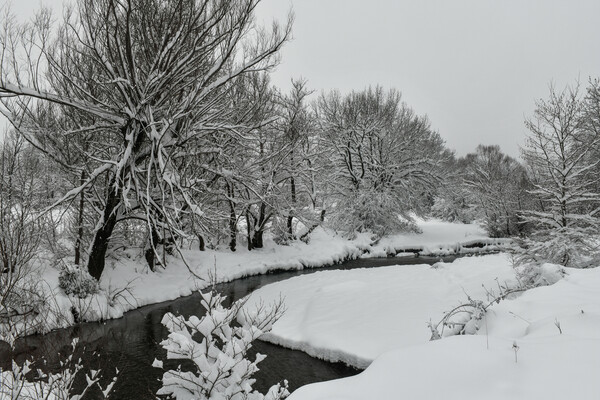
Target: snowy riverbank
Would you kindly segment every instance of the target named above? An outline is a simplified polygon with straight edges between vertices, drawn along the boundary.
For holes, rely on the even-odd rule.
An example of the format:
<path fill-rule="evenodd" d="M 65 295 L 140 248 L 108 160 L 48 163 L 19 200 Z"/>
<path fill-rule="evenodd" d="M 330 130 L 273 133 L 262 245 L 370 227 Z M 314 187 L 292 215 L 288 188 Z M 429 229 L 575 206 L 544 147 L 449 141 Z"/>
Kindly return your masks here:
<path fill-rule="evenodd" d="M 71 309 L 77 309 L 81 320 L 91 321 L 121 317 L 124 312 L 146 305 L 175 299 L 206 287 L 208 278 L 215 275 L 218 282 L 226 282 L 245 276 L 261 274 L 276 270 L 294 270 L 327 266 L 353 258 L 384 256 L 393 248 L 421 248 L 423 254 L 450 254 L 458 252 L 487 251 L 497 249 L 495 245 L 505 243 L 502 239 L 490 239 L 477 224 L 456 224 L 433 220 L 427 221 L 419 220 L 419 225 L 423 233 L 413 233 L 384 238 L 375 245 L 371 245 L 369 235 L 362 234 L 350 241 L 329 230 L 318 228 L 314 231 L 308 244 L 298 241 L 286 246 L 277 245 L 271 240 L 266 241 L 265 248 L 251 251 L 242 248 L 235 252 L 227 250 L 208 250 L 203 252 L 190 250 L 184 252 L 188 265 L 196 276 L 205 277 L 205 281 L 194 278 L 184 263 L 176 258 L 170 259 L 167 269 L 149 273 L 141 252 L 130 252 L 128 257 L 109 259 L 100 283 L 101 291 L 96 295 L 83 299 L 67 296 L 58 288 L 58 269 L 47 265 L 41 266 L 41 277 L 47 284 L 48 290 L 53 293 L 52 312 L 46 322 L 46 328 L 51 329 L 69 325 L 74 322 Z M 462 248 L 475 242 L 494 244 L 481 248 Z"/>
<path fill-rule="evenodd" d="M 485 288 L 496 288 L 496 278 L 501 282 L 512 282 L 516 276 L 505 254 L 495 254 L 478 257 L 467 257 L 458 259 L 451 263 L 438 263 L 435 268 L 424 264 L 395 266 L 345 271 L 321 271 L 314 274 L 300 276 L 266 286 L 252 293 L 246 307 L 251 310 L 256 303 L 276 301 L 281 296 L 285 298 L 286 313 L 262 339 L 290 348 L 302 350 L 313 356 L 334 362 L 340 361 L 359 368 L 365 368 L 380 355 L 393 349 L 427 343 L 431 333 L 426 323 L 431 319 L 434 323 L 441 319 L 444 311 L 466 300 L 466 296 L 485 299 Z"/>
<path fill-rule="evenodd" d="M 554 285 L 532 289 L 516 297 L 493 306 L 482 322 L 478 335 L 448 337 L 431 342 L 426 322 L 431 318 L 435 323 L 443 313 L 464 299 L 466 292 L 474 298 L 486 298 L 482 285 L 493 288 L 495 279 L 510 280 L 512 271 L 508 258 L 503 253 L 479 257 L 463 258 L 436 268 L 420 265 L 348 271 L 326 271 L 294 278 L 261 288 L 252 294 L 248 306 L 260 298 L 269 301 L 284 293 L 288 310 L 266 339 L 287 346 L 301 349 L 316 356 L 364 367 L 371 363 L 364 372 L 354 377 L 304 386 L 293 393 L 290 400 L 348 400 L 374 398 L 381 400 L 402 398 L 427 399 L 441 396 L 448 399 L 600 399 L 600 356 L 600 268 L 585 270 L 567 269 L 568 275 Z M 513 345 L 518 346 L 516 357 Z"/>

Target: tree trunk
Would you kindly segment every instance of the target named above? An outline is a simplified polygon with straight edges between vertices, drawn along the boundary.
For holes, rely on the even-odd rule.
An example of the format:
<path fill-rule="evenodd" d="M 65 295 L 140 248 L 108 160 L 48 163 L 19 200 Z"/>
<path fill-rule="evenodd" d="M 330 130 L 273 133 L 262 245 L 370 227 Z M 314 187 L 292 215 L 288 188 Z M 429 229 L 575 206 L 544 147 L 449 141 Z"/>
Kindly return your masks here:
<path fill-rule="evenodd" d="M 229 223 L 230 239 L 229 247 L 232 252 L 236 252 L 237 240 L 237 218 L 235 210 L 235 205 L 233 201 L 233 189 L 229 183 L 226 183 L 229 200 L 228 201 L 230 209 Z"/>
<path fill-rule="evenodd" d="M 287 227 L 290 240 L 294 238 L 293 231 L 293 212 L 294 211 L 290 210 L 287 220 Z M 293 176 L 290 178 L 291 194 L 291 201 L 292 207 L 295 207 L 296 201 L 296 191 L 295 180 Z M 292 160 L 293 158 L 293 152 L 292 154 Z"/>
<path fill-rule="evenodd" d="M 83 228 L 84 211 L 85 199 L 84 190 L 82 190 L 80 194 L 80 199 L 78 208 L 77 231 L 77 236 L 75 246 L 75 257 L 74 262 L 76 265 L 80 265 L 81 253 L 81 248 L 83 240 L 84 229 Z M 85 171 L 81 171 L 80 183 L 82 186 L 85 181 Z"/>
<path fill-rule="evenodd" d="M 145 257 L 148 265 L 151 271 L 154 272 L 156 264 L 156 248 L 160 241 L 160 238 L 156 229 L 153 226 L 151 229 L 150 247 L 145 251 Z"/>
<path fill-rule="evenodd" d="M 266 220 L 266 205 L 263 201 L 260 206 L 259 217 L 255 223 L 253 231 L 252 240 L 252 244 L 253 248 L 263 248 L 263 238 L 264 228 Z"/>
<path fill-rule="evenodd" d="M 300 240 L 305 241 L 307 241 L 308 236 L 322 223 L 324 222 L 326 210 L 324 209 L 322 209 L 320 215 L 320 223 L 316 223 L 311 226 L 300 238 Z"/>
<path fill-rule="evenodd" d="M 91 276 L 99 280 L 104 269 L 105 265 L 105 258 L 110 239 L 117 222 L 117 214 L 121 202 L 122 186 L 126 176 L 118 176 L 114 175 L 109 181 L 106 202 L 101 222 L 103 223 L 96 231 L 88 260 L 88 270 Z M 134 160 L 144 142 L 145 135 L 143 133 L 146 125 L 142 123 L 140 127 L 131 126 L 132 120 L 120 129 L 124 139 L 124 148 L 127 148 L 129 140 L 134 140 L 134 144 L 131 151 L 132 160 Z M 134 134 L 130 139 L 128 133 L 131 129 Z"/>
<path fill-rule="evenodd" d="M 246 216 L 247 236 L 247 247 L 250 252 L 253 248 L 252 239 L 252 230 L 250 222 L 250 216 L 248 211 L 246 211 Z"/>
<path fill-rule="evenodd" d="M 263 230 L 258 230 L 260 231 L 255 231 L 253 236 L 252 239 L 252 247 L 255 248 L 263 248 Z"/>
<path fill-rule="evenodd" d="M 287 226 L 289 240 L 293 238 L 293 217 L 294 216 L 288 215 L 287 220 Z"/>
<path fill-rule="evenodd" d="M 232 252 L 236 252 L 237 240 L 237 220 L 235 214 L 236 213 L 232 210 L 230 214 L 229 226 L 230 230 L 230 240 L 229 247 Z"/>
<path fill-rule="evenodd" d="M 88 260 L 88 271 L 92 277 L 99 280 L 105 267 L 105 258 L 109 243 L 110 238 L 117 222 L 117 209 L 120 203 L 120 188 L 115 187 L 115 178 L 112 178 L 109 187 L 106 204 L 102 218 L 102 224 L 96 231 Z"/>

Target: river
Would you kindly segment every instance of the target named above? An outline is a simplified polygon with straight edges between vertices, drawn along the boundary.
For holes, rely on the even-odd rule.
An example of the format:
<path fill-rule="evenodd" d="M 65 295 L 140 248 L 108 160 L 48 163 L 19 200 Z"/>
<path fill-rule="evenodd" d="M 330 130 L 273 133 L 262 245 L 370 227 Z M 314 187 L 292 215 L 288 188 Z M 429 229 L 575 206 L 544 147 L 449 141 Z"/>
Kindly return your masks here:
<path fill-rule="evenodd" d="M 68 352 L 72 338 L 79 338 L 79 342 L 85 349 L 80 351 L 85 364 L 103 370 L 105 376 L 114 375 L 115 368 L 119 370 L 118 379 L 111 398 L 136 400 L 155 399 L 155 394 L 160 386 L 162 371 L 151 366 L 154 359 L 166 360 L 166 353 L 159 344 L 169 333 L 160 323 L 166 311 L 187 316 L 203 314 L 198 293 L 175 300 L 146 306 L 126 313 L 123 318 L 103 322 L 85 323 L 69 328 L 57 330 L 44 335 L 35 335 L 19 340 L 11 356 L 6 347 L 0 350 L 0 367 L 7 368 L 10 357 L 20 361 L 31 356 L 35 358 L 44 357 L 48 363 L 48 369 L 56 368 L 59 359 L 57 355 Z M 253 387 L 264 393 L 272 385 L 287 378 L 290 391 L 306 384 L 351 376 L 362 371 L 339 363 L 331 363 L 311 357 L 300 351 L 291 350 L 261 341 L 255 341 L 250 358 L 257 352 L 268 355 L 259 365 L 260 371 L 255 374 L 256 382 Z M 239 279 L 218 285 L 217 290 L 226 295 L 229 301 L 234 301 L 265 285 L 300 275 L 326 270 L 337 270 L 380 267 L 394 265 L 431 264 L 439 261 L 440 257 L 415 257 L 376 258 L 352 260 L 328 267 L 295 271 L 281 271 Z M 445 262 L 453 261 L 457 256 L 442 257 Z M 174 367 L 178 364 L 169 360 L 164 367 Z"/>

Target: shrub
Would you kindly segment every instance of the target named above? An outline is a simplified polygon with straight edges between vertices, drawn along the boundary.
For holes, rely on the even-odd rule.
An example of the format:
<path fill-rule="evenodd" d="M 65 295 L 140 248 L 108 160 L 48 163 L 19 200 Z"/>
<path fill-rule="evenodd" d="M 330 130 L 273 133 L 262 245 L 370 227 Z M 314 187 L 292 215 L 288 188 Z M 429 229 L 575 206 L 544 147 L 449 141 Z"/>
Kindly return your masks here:
<path fill-rule="evenodd" d="M 55 373 L 47 373 L 36 367 L 37 363 L 27 360 L 19 366 L 13 359 L 11 369 L 4 371 L 0 369 L 0 399 L 43 400 L 79 400 L 89 392 L 94 392 L 94 399 L 108 399 L 117 379 L 115 376 L 105 387 L 100 384 L 101 370 L 91 370 L 87 371 L 81 363 L 81 358 L 73 357 L 79 340 L 75 338 L 72 342 L 72 348 L 70 354 L 60 362 L 61 369 Z M 80 384 L 83 380 L 80 375 L 85 375 L 85 384 Z M 43 359 L 40 364 L 45 364 Z"/>
<path fill-rule="evenodd" d="M 252 376 L 258 369 L 257 364 L 266 357 L 258 353 L 254 362 L 246 358 L 248 350 L 252 347 L 252 342 L 264 333 L 270 331 L 272 325 L 283 313 L 282 301 L 270 308 L 261 307 L 251 314 L 243 312 L 240 317 L 241 325 L 234 326 L 233 323 L 245 301 L 237 301 L 228 309 L 221 304 L 226 297 L 214 292 L 202 293 L 202 305 L 208 312 L 200 318 L 192 316 L 188 319 L 168 313 L 163 318 L 162 322 L 170 332 L 167 339 L 160 343 L 167 352 L 167 358 L 187 361 L 192 367 L 183 371 L 180 366 L 175 370 L 168 370 L 163 374 L 162 387 L 156 394 L 180 400 L 226 400 L 279 400 L 288 396 L 287 381 L 282 385 L 278 384 L 271 387 L 266 395 L 252 389 Z M 163 368 L 163 362 L 156 360 L 153 365 L 158 368 Z M 199 337 L 203 338 L 198 342 Z"/>
<path fill-rule="evenodd" d="M 597 238 L 597 228 L 588 228 L 565 227 L 561 228 L 541 230 L 536 232 L 528 238 L 519 241 L 520 248 L 517 253 L 520 264 L 531 263 L 543 264 L 545 262 L 569 267 L 580 268 L 584 268 L 598 265 L 600 262 L 600 244 Z"/>
<path fill-rule="evenodd" d="M 418 228 L 410 215 L 402 212 L 402 204 L 394 194 L 388 190 L 378 191 L 358 190 L 340 200 L 337 204 L 331 220 L 332 227 L 348 232 L 352 235 L 355 232 L 371 232 L 376 240 L 388 234 L 411 231 L 418 232 Z"/>
<path fill-rule="evenodd" d="M 59 287 L 68 295 L 72 295 L 81 298 L 85 298 L 91 295 L 98 293 L 99 289 L 98 281 L 91 276 L 88 272 L 74 265 L 65 265 L 62 269 L 59 275 Z"/>

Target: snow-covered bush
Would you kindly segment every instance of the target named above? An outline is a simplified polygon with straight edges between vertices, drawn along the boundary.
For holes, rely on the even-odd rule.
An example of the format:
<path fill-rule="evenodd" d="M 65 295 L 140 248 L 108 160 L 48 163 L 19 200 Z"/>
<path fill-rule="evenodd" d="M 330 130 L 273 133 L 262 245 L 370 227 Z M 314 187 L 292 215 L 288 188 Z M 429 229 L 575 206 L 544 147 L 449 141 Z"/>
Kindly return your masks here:
<path fill-rule="evenodd" d="M 35 367 L 36 363 L 28 360 L 21 365 L 12 360 L 12 369 L 4 371 L 0 370 L 0 399 L 41 400 L 81 400 L 86 393 L 94 391 L 94 399 L 107 399 L 116 381 L 116 377 L 104 387 L 99 383 L 101 375 L 100 370 L 92 370 L 85 372 L 80 358 L 75 358 L 74 354 L 79 339 L 74 339 L 72 343 L 72 351 L 65 360 L 60 362 L 61 370 L 55 373 L 46 373 Z M 75 390 L 75 381 L 82 382 L 78 377 L 81 373 L 85 374 L 85 385 L 79 390 Z"/>
<path fill-rule="evenodd" d="M 14 279 L 8 274 L 0 279 L 0 317 L 7 317 L 13 315 L 24 315 L 40 312 L 47 300 L 47 294 L 42 286 L 41 277 L 38 271 L 31 269 L 26 274 L 18 279 Z"/>
<path fill-rule="evenodd" d="M 45 332 L 48 328 L 48 318 L 51 313 L 49 309 L 52 302 L 52 295 L 46 283 L 42 278 L 40 271 L 29 264 L 16 268 L 14 273 L 0 273 L 0 340 L 11 344 L 18 338 L 29 334 Z"/>
<path fill-rule="evenodd" d="M 514 246 L 506 249 L 511 252 L 512 264 L 514 269 L 520 286 L 527 287 L 534 287 L 552 285 L 562 279 L 566 274 L 563 265 L 545 261 L 551 259 L 557 260 L 549 253 L 560 254 L 558 253 L 568 254 L 562 252 L 563 246 L 560 246 L 555 243 L 556 248 L 552 249 L 547 248 L 553 244 L 551 243 L 546 244 L 530 238 L 517 239 L 513 242 Z"/>
<path fill-rule="evenodd" d="M 534 262 L 522 264 L 515 266 L 515 270 L 521 286 L 535 287 L 551 285 L 557 282 L 565 276 L 565 272 L 561 265 L 546 263 L 541 264 Z"/>
<path fill-rule="evenodd" d="M 521 249 L 517 251 L 520 264 L 531 263 L 536 263 L 540 265 L 546 262 L 570 267 L 583 268 L 593 266 L 597 266 L 600 262 L 600 240 L 597 234 L 597 228 L 587 228 L 561 227 L 563 228 L 549 229 L 535 232 L 532 236 L 519 242 Z"/>
<path fill-rule="evenodd" d="M 470 223 L 478 217 L 477 213 L 469 205 L 463 197 L 451 197 L 449 195 L 446 197 L 435 196 L 431 210 L 431 214 L 433 217 L 441 219 L 445 221 L 452 222 Z M 446 190 L 454 195 L 459 191 L 457 188 L 453 187 L 454 191 Z"/>
<path fill-rule="evenodd" d="M 258 369 L 257 364 L 267 356 L 257 354 L 254 361 L 247 359 L 247 353 L 254 340 L 264 333 L 270 331 L 273 324 L 283 313 L 283 305 L 281 301 L 271 307 L 261 306 L 251 313 L 240 311 L 245 301 L 241 300 L 234 303 L 231 307 L 227 308 L 222 305 L 226 297 L 212 291 L 202 294 L 202 305 L 208 312 L 200 318 L 192 316 L 188 319 L 168 313 L 163 318 L 162 322 L 170 332 L 167 339 L 161 342 L 162 347 L 167 350 L 167 359 L 191 361 L 192 368 L 184 368 L 180 366 L 174 370 L 168 370 L 163 374 L 162 386 L 156 394 L 170 396 L 178 400 L 279 400 L 288 396 L 287 383 L 272 386 L 266 396 L 252 389 L 253 381 L 252 376 Z M 163 369 L 163 362 L 155 360 L 153 366 Z M 234 326 L 234 322 L 238 313 L 242 325 Z"/>
<path fill-rule="evenodd" d="M 406 231 L 418 231 L 418 228 L 412 219 L 408 214 L 401 215 L 402 206 L 399 201 L 398 197 L 386 190 L 381 191 L 357 190 L 350 195 L 342 199 L 337 203 L 335 211 L 332 216 L 331 223 L 334 228 L 346 231 L 351 233 L 356 232 L 371 232 L 375 235 L 375 239 L 380 238 L 387 234 Z"/>
<path fill-rule="evenodd" d="M 81 298 L 85 298 L 91 295 L 98 293 L 99 287 L 98 281 L 91 276 L 87 271 L 75 265 L 68 265 L 63 266 L 59 275 L 59 287 L 68 295 L 72 295 Z"/>

